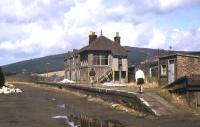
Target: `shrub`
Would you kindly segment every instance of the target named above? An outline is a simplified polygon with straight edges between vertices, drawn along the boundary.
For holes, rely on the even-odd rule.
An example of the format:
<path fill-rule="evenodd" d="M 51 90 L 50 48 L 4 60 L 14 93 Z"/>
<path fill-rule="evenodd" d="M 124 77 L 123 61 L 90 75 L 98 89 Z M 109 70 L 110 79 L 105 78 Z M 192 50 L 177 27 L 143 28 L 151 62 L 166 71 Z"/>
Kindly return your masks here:
<path fill-rule="evenodd" d="M 4 74 L 0 65 L 0 89 L 5 83 L 5 79 Z"/>

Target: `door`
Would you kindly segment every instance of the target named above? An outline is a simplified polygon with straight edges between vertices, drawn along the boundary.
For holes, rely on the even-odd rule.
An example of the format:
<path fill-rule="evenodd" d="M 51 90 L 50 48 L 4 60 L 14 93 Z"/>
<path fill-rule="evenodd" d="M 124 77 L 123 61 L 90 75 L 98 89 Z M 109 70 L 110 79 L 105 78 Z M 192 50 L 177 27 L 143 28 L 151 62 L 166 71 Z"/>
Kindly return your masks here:
<path fill-rule="evenodd" d="M 168 84 L 172 83 L 175 79 L 175 60 L 169 60 L 168 63 Z"/>
<path fill-rule="evenodd" d="M 119 71 L 119 62 L 118 58 L 113 58 L 113 63 L 112 67 L 113 71 Z"/>

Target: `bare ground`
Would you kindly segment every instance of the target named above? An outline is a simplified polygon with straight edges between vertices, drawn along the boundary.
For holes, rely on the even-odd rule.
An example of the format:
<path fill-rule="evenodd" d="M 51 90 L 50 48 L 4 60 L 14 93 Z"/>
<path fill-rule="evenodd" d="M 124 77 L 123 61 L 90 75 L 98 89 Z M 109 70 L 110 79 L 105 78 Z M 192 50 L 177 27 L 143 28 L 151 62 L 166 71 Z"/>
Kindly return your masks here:
<path fill-rule="evenodd" d="M 22 94 L 6 95 L 0 95 L 0 127 L 54 127 L 58 126 L 63 127 L 69 126 L 64 123 L 64 121 L 56 120 L 51 118 L 52 116 L 63 115 L 68 115 L 72 113 L 76 115 L 82 115 L 101 120 L 110 120 L 117 121 L 128 127 L 146 127 L 144 126 L 153 127 L 189 127 L 187 126 L 196 127 L 200 127 L 200 118 L 192 116 L 185 116 L 161 117 L 157 118 L 153 117 L 140 117 L 121 111 L 114 109 L 109 106 L 92 101 L 88 101 L 86 97 L 75 96 L 74 94 L 69 93 L 65 91 L 53 89 L 49 88 L 49 89 L 38 87 L 33 87 L 30 85 L 19 84 L 18 87 L 24 91 Z M 59 105 L 62 105 L 65 104 L 65 108 L 59 107 Z"/>

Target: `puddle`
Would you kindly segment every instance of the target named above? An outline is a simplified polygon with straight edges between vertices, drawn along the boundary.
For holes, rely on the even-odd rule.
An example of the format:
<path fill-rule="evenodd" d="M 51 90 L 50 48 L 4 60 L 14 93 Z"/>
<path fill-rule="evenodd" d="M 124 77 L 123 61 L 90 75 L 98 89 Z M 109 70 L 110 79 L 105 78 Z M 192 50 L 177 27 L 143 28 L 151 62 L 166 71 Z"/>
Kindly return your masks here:
<path fill-rule="evenodd" d="M 50 117 L 54 119 L 64 120 L 64 124 L 65 124 L 71 127 L 124 127 L 120 122 L 113 120 L 100 120 L 93 118 L 92 118 L 85 116 L 81 115 L 83 116 L 76 116 L 71 114 L 68 116 L 65 115 L 61 116 L 56 116 Z"/>
<path fill-rule="evenodd" d="M 53 96 L 51 99 L 52 101 L 56 101 L 56 100 Z"/>
<path fill-rule="evenodd" d="M 71 127 L 81 127 L 78 125 L 74 125 L 76 124 L 72 121 L 71 120 L 70 122 L 68 117 L 64 115 L 65 116 L 54 116 L 50 118 L 57 119 L 64 120 L 64 124 L 69 125 Z"/>
<path fill-rule="evenodd" d="M 62 111 L 64 115 L 57 115 L 50 117 L 53 119 L 58 120 L 62 122 L 67 126 L 72 127 L 125 127 L 119 121 L 113 120 L 104 120 L 96 118 L 90 117 L 86 114 L 88 113 L 80 112 L 76 112 L 78 111 L 74 108 L 72 106 L 61 103 L 62 104 L 57 104 L 56 106 L 64 110 Z M 64 111 L 66 112 L 63 112 Z"/>
<path fill-rule="evenodd" d="M 58 105 L 57 106 L 57 107 L 65 109 L 65 104 L 60 104 Z"/>

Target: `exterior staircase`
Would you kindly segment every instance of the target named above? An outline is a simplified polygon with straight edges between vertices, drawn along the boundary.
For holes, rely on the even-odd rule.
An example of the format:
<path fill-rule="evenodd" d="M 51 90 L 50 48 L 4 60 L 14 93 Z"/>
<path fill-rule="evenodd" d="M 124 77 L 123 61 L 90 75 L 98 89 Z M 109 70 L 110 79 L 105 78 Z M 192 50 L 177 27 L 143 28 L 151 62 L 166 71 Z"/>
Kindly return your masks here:
<path fill-rule="evenodd" d="M 102 75 L 97 76 L 96 81 L 94 81 L 99 83 L 104 81 L 110 79 L 110 77 L 112 74 L 112 68 L 108 68 L 108 69 L 101 74 Z"/>

